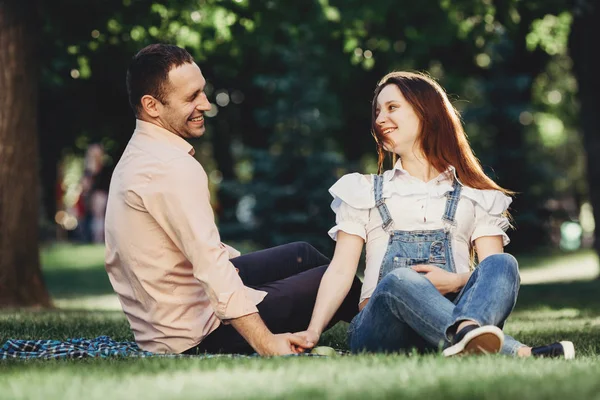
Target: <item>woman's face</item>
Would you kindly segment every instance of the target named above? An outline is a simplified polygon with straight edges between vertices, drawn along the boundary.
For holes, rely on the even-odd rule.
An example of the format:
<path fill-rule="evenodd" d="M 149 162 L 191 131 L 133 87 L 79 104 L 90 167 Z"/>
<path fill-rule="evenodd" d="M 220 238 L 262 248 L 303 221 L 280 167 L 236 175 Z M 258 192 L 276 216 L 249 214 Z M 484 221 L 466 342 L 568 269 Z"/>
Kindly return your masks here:
<path fill-rule="evenodd" d="M 411 105 L 407 102 L 399 88 L 394 84 L 389 84 L 382 89 L 377 99 L 376 118 L 376 128 L 381 135 L 385 138 L 387 143 L 384 143 L 384 149 L 402 156 L 412 152 L 416 143 L 416 140 L 421 128 L 421 123 L 419 118 Z"/>

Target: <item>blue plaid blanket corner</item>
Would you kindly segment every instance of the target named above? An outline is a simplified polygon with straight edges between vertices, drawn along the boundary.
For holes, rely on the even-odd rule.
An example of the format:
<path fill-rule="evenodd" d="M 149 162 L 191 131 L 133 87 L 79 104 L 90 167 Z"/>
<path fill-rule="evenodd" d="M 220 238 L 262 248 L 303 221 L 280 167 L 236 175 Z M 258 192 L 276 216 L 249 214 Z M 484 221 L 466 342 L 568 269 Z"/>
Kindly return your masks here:
<path fill-rule="evenodd" d="M 135 342 L 118 342 L 107 336 L 100 336 L 94 339 L 75 338 L 64 341 L 54 340 L 18 340 L 12 339 L 7 341 L 0 349 L 0 359 L 55 359 L 66 358 L 75 359 L 99 357 L 145 357 L 154 356 L 157 354 L 141 350 Z"/>

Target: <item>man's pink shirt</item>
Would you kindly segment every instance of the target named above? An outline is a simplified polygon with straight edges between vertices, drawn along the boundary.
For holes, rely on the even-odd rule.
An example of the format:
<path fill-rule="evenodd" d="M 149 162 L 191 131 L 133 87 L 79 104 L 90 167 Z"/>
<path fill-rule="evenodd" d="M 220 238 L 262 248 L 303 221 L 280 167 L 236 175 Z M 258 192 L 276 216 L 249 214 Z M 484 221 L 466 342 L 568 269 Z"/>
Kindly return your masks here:
<path fill-rule="evenodd" d="M 257 312 L 256 306 L 267 294 L 244 286 L 229 258 L 238 256 L 239 252 L 221 242 L 210 203 L 207 176 L 202 166 L 193 156 L 193 147 L 182 138 L 152 123 L 137 120 L 135 131 L 114 171 L 110 185 L 105 224 L 106 228 L 106 270 L 139 346 L 144 350 L 160 353 L 180 353 L 198 344 L 222 322 Z"/>

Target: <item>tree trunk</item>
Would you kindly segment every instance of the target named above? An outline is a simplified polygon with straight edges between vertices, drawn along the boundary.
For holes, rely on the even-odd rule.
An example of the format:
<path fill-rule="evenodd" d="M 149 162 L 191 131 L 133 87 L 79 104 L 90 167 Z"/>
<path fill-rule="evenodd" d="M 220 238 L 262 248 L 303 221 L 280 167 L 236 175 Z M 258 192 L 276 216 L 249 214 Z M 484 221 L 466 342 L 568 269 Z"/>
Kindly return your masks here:
<path fill-rule="evenodd" d="M 571 33 L 569 40 L 569 50 L 573 63 L 574 71 L 578 84 L 578 95 L 581 106 L 580 115 L 581 124 L 587 156 L 587 177 L 589 189 L 589 196 L 593 209 L 593 213 L 596 225 L 594 236 L 594 248 L 600 257 L 600 122 L 600 114 L 597 96 L 600 92 L 600 58 L 598 52 L 597 38 L 600 34 L 600 7 L 596 1 L 592 0 L 577 1 L 577 7 L 574 11 L 574 16 Z"/>
<path fill-rule="evenodd" d="M 36 7 L 30 1 L 24 2 L 16 0 L 0 0 L 0 202 L 0 307 L 41 306 L 50 306 L 51 302 L 41 275 L 38 247 L 38 151 L 37 128 L 37 64 L 35 58 L 35 45 L 37 28 L 35 14 Z"/>

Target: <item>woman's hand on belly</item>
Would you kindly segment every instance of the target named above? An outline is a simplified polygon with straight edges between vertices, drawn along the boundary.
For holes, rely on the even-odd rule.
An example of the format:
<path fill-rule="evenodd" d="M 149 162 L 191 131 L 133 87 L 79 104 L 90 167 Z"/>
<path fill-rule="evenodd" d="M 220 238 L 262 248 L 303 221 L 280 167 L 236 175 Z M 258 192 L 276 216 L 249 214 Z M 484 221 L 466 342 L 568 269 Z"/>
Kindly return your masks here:
<path fill-rule="evenodd" d="M 447 271 L 434 265 L 419 264 L 412 267 L 413 270 L 420 273 L 424 273 L 426 278 L 431 282 L 442 295 L 457 292 L 464 286 L 462 274 L 461 275 Z"/>

